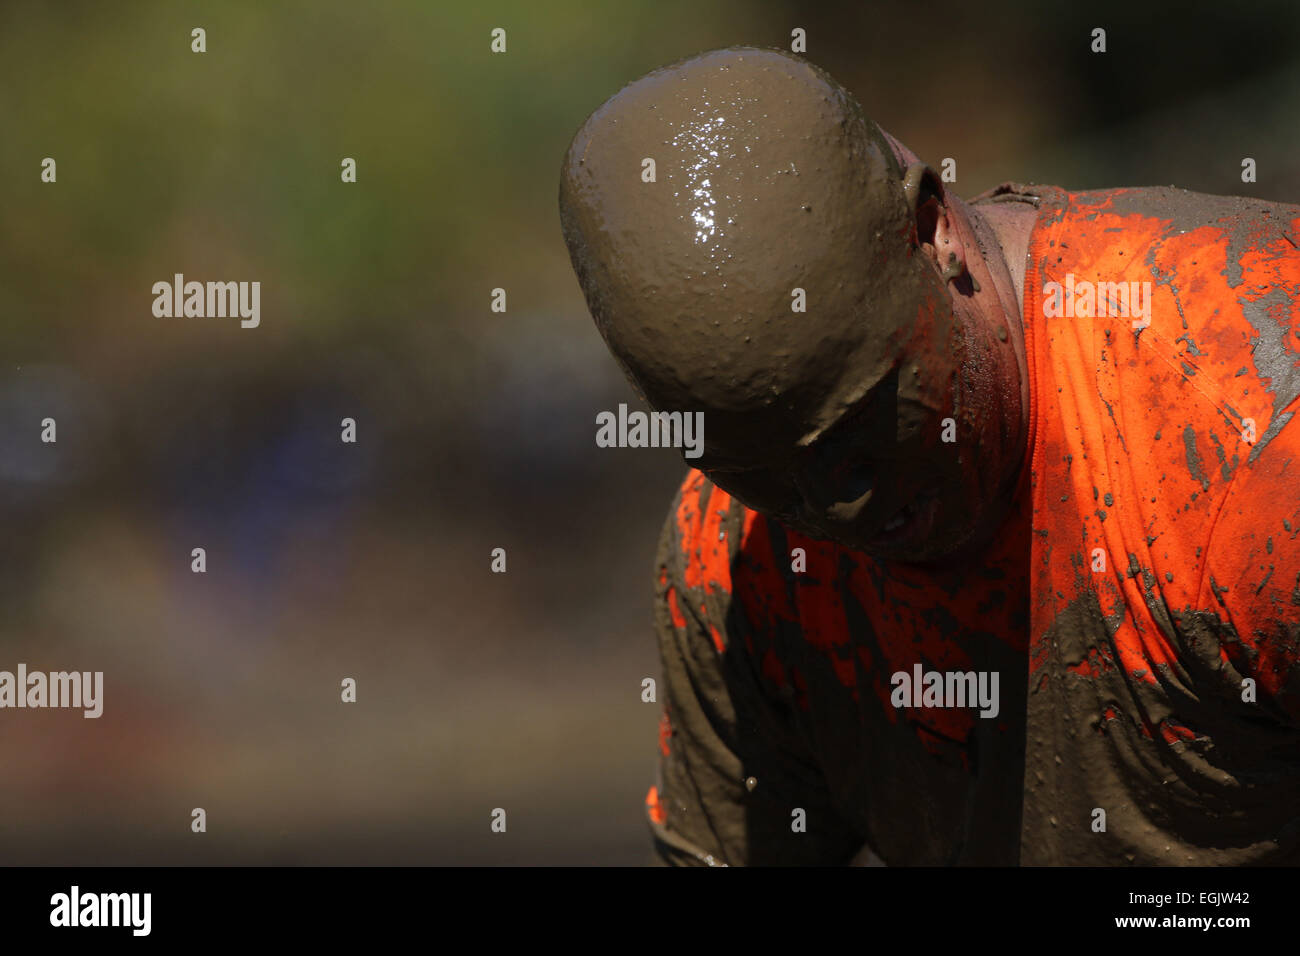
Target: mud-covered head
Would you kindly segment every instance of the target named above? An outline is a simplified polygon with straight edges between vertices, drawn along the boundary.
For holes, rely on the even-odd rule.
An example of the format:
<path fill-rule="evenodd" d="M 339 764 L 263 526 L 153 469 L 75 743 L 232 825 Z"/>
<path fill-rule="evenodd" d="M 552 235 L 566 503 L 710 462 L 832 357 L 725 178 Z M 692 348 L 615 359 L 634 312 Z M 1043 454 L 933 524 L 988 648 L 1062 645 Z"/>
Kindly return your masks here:
<path fill-rule="evenodd" d="M 736 47 L 704 54 L 652 72 L 627 86 L 592 113 L 575 137 L 564 160 L 560 190 L 561 221 L 572 261 L 598 329 L 635 388 L 656 411 L 704 412 L 704 453 L 694 465 L 746 504 L 803 530 L 885 555 L 924 557 L 924 548 L 891 547 L 886 529 L 924 506 L 956 469 L 955 455 L 934 453 L 944 417 L 952 414 L 964 340 L 945 281 L 917 244 L 915 205 L 904 192 L 904 174 L 886 138 L 847 91 L 816 66 L 777 51 Z M 927 515 L 926 537 L 934 537 L 935 515 Z"/>

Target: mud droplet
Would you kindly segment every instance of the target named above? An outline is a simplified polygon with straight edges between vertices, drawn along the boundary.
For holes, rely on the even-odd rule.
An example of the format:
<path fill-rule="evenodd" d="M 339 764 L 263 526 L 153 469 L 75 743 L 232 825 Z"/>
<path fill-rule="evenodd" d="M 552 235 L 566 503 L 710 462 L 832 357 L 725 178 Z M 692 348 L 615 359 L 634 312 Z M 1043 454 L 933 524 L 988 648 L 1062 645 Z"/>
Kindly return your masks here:
<path fill-rule="evenodd" d="M 757 778 L 751 776 L 746 779 L 745 784 L 746 787 L 749 792 L 753 792 L 757 785 Z"/>

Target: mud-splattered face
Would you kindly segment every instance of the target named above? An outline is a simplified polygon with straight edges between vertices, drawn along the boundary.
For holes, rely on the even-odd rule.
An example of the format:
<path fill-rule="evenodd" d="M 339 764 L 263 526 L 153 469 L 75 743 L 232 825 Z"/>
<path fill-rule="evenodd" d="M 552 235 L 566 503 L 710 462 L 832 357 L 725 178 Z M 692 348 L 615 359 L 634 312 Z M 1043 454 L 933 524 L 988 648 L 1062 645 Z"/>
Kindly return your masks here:
<path fill-rule="evenodd" d="M 883 136 L 848 93 L 821 70 L 780 52 L 741 48 L 712 52 L 654 72 L 622 90 L 593 113 L 577 134 L 564 161 L 560 192 L 561 219 L 572 260 L 597 326 L 634 386 L 657 411 L 704 411 L 704 455 L 689 462 L 746 504 L 802 530 L 885 557 L 919 561 L 949 552 L 968 536 L 988 483 L 975 456 L 985 418 L 1003 410 L 973 407 L 962 383 L 980 370 L 987 335 L 955 298 L 917 236 L 915 213 L 903 190 L 903 172 Z"/>
<path fill-rule="evenodd" d="M 1018 433 L 1013 429 L 1016 395 L 998 387 L 989 365 L 1007 358 L 988 340 L 987 325 L 977 317 L 965 323 L 945 315 L 938 322 L 923 309 L 913 339 L 900 348 L 898 361 L 873 387 L 826 426 L 813 441 L 746 457 L 728 454 L 725 435 L 716 443 L 707 440 L 705 454 L 695 464 L 718 485 L 750 507 L 780 519 L 785 525 L 815 537 L 833 540 L 879 558 L 915 562 L 935 561 L 962 551 L 1000 514 L 993 506 L 1004 489 L 1006 472 L 1019 461 Z M 844 381 L 825 381 L 828 391 L 850 391 L 858 381 L 848 372 Z"/>

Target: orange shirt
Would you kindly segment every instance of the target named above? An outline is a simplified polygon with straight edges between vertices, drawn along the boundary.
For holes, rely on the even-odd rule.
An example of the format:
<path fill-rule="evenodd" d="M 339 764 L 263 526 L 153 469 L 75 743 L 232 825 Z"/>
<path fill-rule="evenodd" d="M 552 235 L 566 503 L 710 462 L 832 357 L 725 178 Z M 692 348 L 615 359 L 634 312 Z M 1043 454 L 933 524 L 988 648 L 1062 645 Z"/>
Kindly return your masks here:
<path fill-rule="evenodd" d="M 1300 208 L 1159 188 L 1051 195 L 1032 235 L 1025 301 L 1027 346 L 1033 367 L 1033 583 L 1024 858 L 1033 862 L 1238 863 L 1296 859 L 1300 802 L 1300 423 L 1289 424 L 1300 395 Z M 1045 289 L 1101 282 L 1149 284 L 1149 326 L 1107 303 L 1060 312 Z"/>
<path fill-rule="evenodd" d="M 693 471 L 682 486 L 660 540 L 656 621 L 665 676 L 659 778 L 646 803 L 661 855 L 677 862 L 846 862 L 866 842 L 888 863 L 1219 863 L 1296 861 L 1300 809 L 1300 426 L 1286 427 L 1300 392 L 1298 209 L 1163 190 L 1124 190 L 1071 194 L 1050 187 L 1016 187 L 1042 198 L 1024 294 L 1034 428 L 1030 454 L 1011 513 L 982 559 L 942 571 L 882 564 L 849 549 L 803 537 L 747 509 Z M 999 671 L 999 715 L 891 702 L 892 674 L 925 671 Z"/>

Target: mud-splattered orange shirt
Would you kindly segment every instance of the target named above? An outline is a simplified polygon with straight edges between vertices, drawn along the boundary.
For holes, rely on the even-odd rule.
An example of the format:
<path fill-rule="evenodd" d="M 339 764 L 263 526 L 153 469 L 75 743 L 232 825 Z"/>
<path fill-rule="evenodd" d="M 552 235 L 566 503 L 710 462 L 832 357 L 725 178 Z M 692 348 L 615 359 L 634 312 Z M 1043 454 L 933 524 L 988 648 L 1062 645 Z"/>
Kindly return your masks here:
<path fill-rule="evenodd" d="M 1300 207 L 1154 188 L 1055 195 L 1033 232 L 1025 315 L 1033 373 L 1034 418 L 1031 646 L 1023 857 L 1031 862 L 1239 863 L 1296 861 L 1300 824 L 1300 470 L 1300 423 L 1292 423 L 1300 390 Z M 1116 314 L 1123 285 L 1149 294 L 1149 317 Z M 1072 309 L 1063 292 L 1091 282 L 1093 307 L 1076 292 Z"/>
<path fill-rule="evenodd" d="M 798 535 L 745 508 L 693 471 L 680 490 L 660 541 L 657 623 L 666 683 L 659 780 L 646 799 L 659 853 L 671 863 L 847 862 L 865 843 L 889 863 L 1296 863 L 1300 828 L 1300 425 L 1287 427 L 1300 395 L 1300 208 L 1153 188 L 1069 194 L 1050 187 L 1003 187 L 1040 204 L 1024 291 L 1034 430 L 1012 513 L 982 559 L 942 571 L 877 563 L 863 554 Z M 977 707 L 894 706 L 892 675 L 920 671 L 999 673 L 999 714 L 981 718 Z"/>

